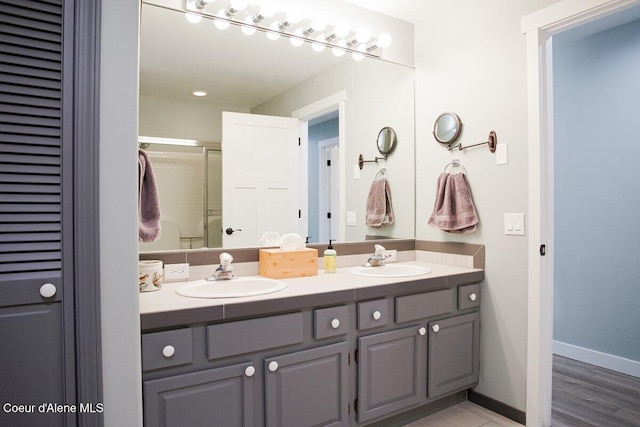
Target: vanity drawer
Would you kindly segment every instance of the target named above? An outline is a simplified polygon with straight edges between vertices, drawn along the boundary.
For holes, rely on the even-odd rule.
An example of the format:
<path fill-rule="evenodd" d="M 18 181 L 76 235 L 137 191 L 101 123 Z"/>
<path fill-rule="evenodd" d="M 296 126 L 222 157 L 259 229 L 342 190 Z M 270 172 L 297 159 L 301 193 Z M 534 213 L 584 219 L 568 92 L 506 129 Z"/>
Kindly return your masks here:
<path fill-rule="evenodd" d="M 315 339 L 321 339 L 346 334 L 349 330 L 349 325 L 348 306 L 338 306 L 327 308 L 314 310 L 314 335 Z"/>
<path fill-rule="evenodd" d="M 461 310 L 477 307 L 480 305 L 480 284 L 465 285 L 458 287 L 458 309 Z"/>
<path fill-rule="evenodd" d="M 290 314 L 274 316 L 207 326 L 207 353 L 210 360 L 275 348 L 303 342 L 303 320 L 302 313 L 294 313 Z"/>
<path fill-rule="evenodd" d="M 387 325 L 390 317 L 389 309 L 389 305 L 386 299 L 376 300 L 358 303 L 358 329 L 363 330 Z"/>
<path fill-rule="evenodd" d="M 192 363 L 193 359 L 192 350 L 192 332 L 190 328 L 150 333 L 142 335 L 142 363 L 143 371 L 147 371 Z"/>
<path fill-rule="evenodd" d="M 430 317 L 442 314 L 450 313 L 454 308 L 453 289 L 445 289 L 443 290 L 423 293 L 398 297 L 395 299 L 396 305 L 396 322 L 401 323 Z"/>

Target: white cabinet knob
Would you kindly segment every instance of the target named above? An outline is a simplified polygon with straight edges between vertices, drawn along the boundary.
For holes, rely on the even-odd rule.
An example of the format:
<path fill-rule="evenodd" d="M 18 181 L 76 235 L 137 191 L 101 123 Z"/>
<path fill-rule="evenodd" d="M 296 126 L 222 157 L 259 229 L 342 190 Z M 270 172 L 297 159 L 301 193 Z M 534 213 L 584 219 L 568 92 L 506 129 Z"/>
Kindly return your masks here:
<path fill-rule="evenodd" d="M 437 333 L 440 329 L 439 325 L 437 324 L 433 325 L 432 328 L 433 332 Z"/>
<path fill-rule="evenodd" d="M 379 320 L 381 317 L 381 312 L 377 310 L 372 313 L 372 316 L 374 320 Z"/>
<path fill-rule="evenodd" d="M 478 296 L 474 293 L 473 293 L 469 295 L 469 299 L 472 301 L 476 301 L 477 297 Z"/>
<path fill-rule="evenodd" d="M 424 327 L 420 327 L 418 330 L 419 335 L 424 336 L 426 333 L 426 328 Z"/>
<path fill-rule="evenodd" d="M 162 353 L 165 358 L 169 358 L 173 356 L 175 353 L 175 349 L 173 346 L 169 345 L 168 345 L 163 348 Z"/>
<path fill-rule="evenodd" d="M 248 366 L 245 370 L 245 375 L 248 377 L 252 377 L 255 373 L 255 368 L 252 366 Z"/>
<path fill-rule="evenodd" d="M 56 293 L 57 290 L 55 285 L 54 285 L 50 283 L 44 283 L 40 288 L 40 292 L 41 296 L 45 298 L 49 298 L 53 297 Z"/>
<path fill-rule="evenodd" d="M 273 372 L 277 371 L 277 370 L 279 366 L 277 362 L 275 361 L 271 361 L 268 366 L 269 371 Z"/>
<path fill-rule="evenodd" d="M 334 329 L 338 329 L 340 325 L 340 323 L 339 319 L 336 318 L 331 321 L 331 327 Z"/>

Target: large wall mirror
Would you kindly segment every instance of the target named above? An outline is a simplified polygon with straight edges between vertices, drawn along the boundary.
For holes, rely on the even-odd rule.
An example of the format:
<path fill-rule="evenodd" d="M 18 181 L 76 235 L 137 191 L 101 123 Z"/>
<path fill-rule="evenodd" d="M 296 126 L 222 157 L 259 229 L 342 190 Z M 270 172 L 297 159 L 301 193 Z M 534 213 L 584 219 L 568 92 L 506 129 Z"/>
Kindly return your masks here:
<path fill-rule="evenodd" d="M 150 157 L 158 185 L 162 215 L 160 240 L 140 244 L 140 251 L 258 246 L 261 231 L 295 232 L 309 238 L 309 242 L 362 241 L 369 237 L 411 238 L 415 236 L 414 165 L 414 69 L 409 66 L 368 57 L 356 62 L 349 54 L 337 57 L 328 49 L 318 53 L 307 44 L 295 48 L 285 36 L 273 42 L 259 31 L 250 36 L 234 25 L 224 30 L 217 29 L 213 20 L 205 19 L 195 24 L 188 21 L 184 12 L 164 6 L 157 1 L 143 2 L 141 27 L 139 136 L 146 137 L 140 144 Z M 368 229 L 364 223 L 368 189 L 378 170 L 385 167 L 393 194 L 395 223 L 379 229 Z M 386 126 L 392 127 L 402 138 L 392 156 L 376 165 L 368 165 L 360 172 L 357 167 L 358 153 L 368 153 L 375 146 L 379 131 Z M 207 92 L 206 96 L 193 96 L 194 91 Z M 245 179 L 249 174 L 256 183 L 250 183 Z"/>

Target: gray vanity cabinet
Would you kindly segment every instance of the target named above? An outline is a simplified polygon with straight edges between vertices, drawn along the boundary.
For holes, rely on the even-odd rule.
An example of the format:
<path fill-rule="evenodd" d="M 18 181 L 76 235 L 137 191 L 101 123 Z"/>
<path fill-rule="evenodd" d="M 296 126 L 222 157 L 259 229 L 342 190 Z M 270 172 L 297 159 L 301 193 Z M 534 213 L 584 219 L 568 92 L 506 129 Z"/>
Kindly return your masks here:
<path fill-rule="evenodd" d="M 361 423 L 418 403 L 425 400 L 426 386 L 426 358 L 425 354 L 426 346 L 426 327 L 415 326 L 358 338 L 358 422 Z"/>
<path fill-rule="evenodd" d="M 428 369 L 428 398 L 432 399 L 476 384 L 479 379 L 479 335 L 480 315 L 478 311 L 470 314 L 430 322 L 428 326 L 429 336 Z"/>
<path fill-rule="evenodd" d="M 265 377 L 266 427 L 289 427 L 312 426 L 339 427 L 349 425 L 348 412 L 348 343 L 344 342 L 265 359 L 264 363 Z"/>
<path fill-rule="evenodd" d="M 144 417 L 146 427 L 158 426 L 169 427 L 250 427 L 254 426 L 254 379 L 255 369 L 250 363 L 236 365 L 180 375 L 154 380 L 146 381 L 144 385 L 145 393 Z"/>

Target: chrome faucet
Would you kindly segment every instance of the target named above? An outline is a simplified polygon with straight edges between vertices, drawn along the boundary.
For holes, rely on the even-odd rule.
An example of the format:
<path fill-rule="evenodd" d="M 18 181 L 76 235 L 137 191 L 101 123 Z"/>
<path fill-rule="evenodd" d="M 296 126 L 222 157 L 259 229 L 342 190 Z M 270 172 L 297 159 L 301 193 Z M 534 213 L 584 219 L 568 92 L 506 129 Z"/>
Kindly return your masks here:
<path fill-rule="evenodd" d="M 363 266 L 366 267 L 379 267 L 385 265 L 385 260 L 384 255 L 385 249 L 382 245 L 376 244 L 374 253 L 367 261 Z"/>
<path fill-rule="evenodd" d="M 220 264 L 213 274 L 206 279 L 210 281 L 219 280 L 230 280 L 234 278 L 233 270 L 233 266 L 230 265 L 233 260 L 233 256 L 228 253 L 224 252 L 220 256 Z"/>

